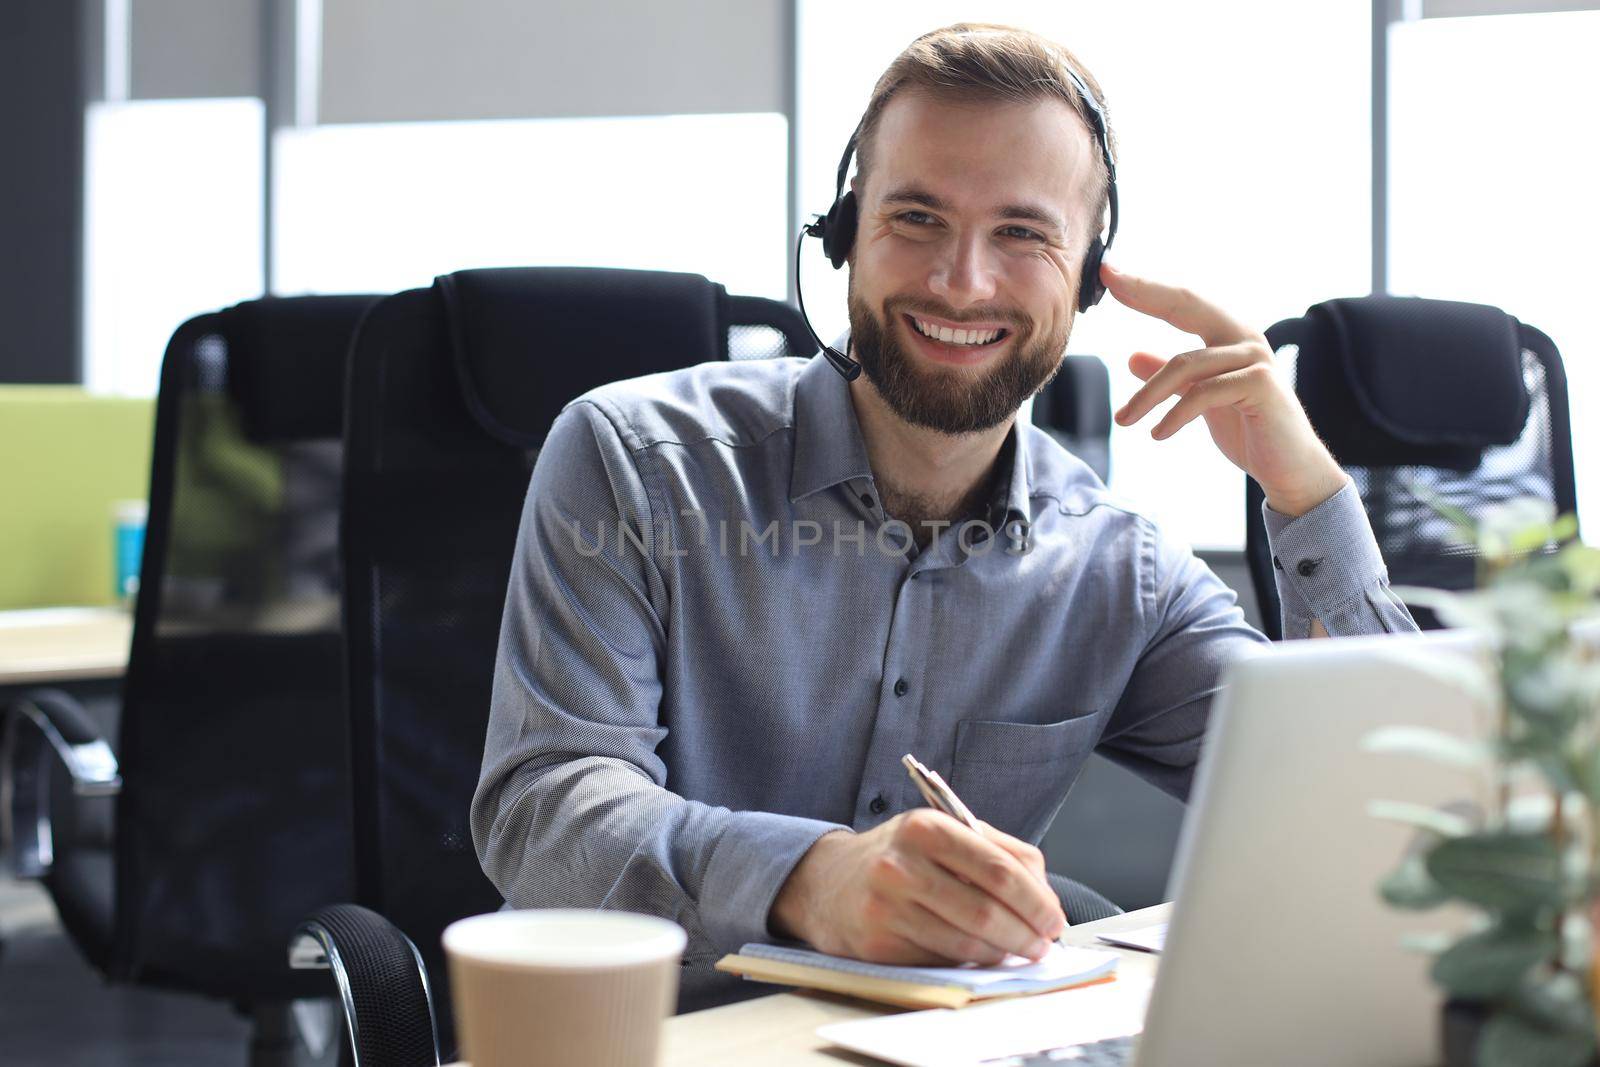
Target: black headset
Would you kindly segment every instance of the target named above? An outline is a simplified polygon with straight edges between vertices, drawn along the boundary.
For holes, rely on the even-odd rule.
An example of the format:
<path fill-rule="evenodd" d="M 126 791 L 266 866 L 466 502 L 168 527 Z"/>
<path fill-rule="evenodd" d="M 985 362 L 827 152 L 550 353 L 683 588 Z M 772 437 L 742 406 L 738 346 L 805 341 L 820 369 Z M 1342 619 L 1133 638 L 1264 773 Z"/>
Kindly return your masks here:
<path fill-rule="evenodd" d="M 854 191 L 846 191 L 846 180 L 850 164 L 856 152 L 861 128 L 859 124 L 847 143 L 837 171 L 835 200 L 826 215 L 814 216 L 813 221 L 803 227 L 796 244 L 796 290 L 803 319 L 825 357 L 848 380 L 853 381 L 861 371 L 860 363 L 822 341 L 810 324 L 800 292 L 800 250 L 805 236 L 821 237 L 825 253 L 836 270 L 844 265 L 852 248 L 858 226 L 858 203 Z M 1089 113 L 1090 122 L 1099 144 L 1108 177 L 1109 226 L 1104 242 L 1097 233 L 1086 254 L 1079 287 L 1077 309 L 1083 313 L 1099 302 L 1105 290 L 1099 278 L 1101 261 L 1115 238 L 1118 225 L 1118 201 L 1115 164 L 1103 111 L 1098 101 L 1075 71 L 1063 66 Z"/>

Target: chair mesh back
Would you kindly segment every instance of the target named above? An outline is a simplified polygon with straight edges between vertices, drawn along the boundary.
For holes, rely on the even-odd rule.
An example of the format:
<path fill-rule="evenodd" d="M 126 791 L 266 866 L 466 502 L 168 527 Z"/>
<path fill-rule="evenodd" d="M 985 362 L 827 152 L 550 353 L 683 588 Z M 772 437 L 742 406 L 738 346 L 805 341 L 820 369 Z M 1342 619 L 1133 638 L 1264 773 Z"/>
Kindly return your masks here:
<path fill-rule="evenodd" d="M 469 830 L 469 810 L 481 766 L 499 632 L 520 516 L 536 451 L 509 443 L 489 432 L 463 394 L 441 288 L 403 292 L 380 303 L 365 323 L 352 353 L 344 548 L 348 579 L 347 626 L 356 774 L 359 900 L 390 918 L 417 944 L 430 966 L 445 1045 L 451 1045 L 440 933 L 454 919 L 500 907 L 502 899 L 481 871 Z M 784 304 L 726 296 L 717 326 L 730 354 L 810 354 L 798 314 Z M 524 337 L 489 359 L 562 359 L 603 373 L 607 352 L 582 350 L 580 339 L 560 353 L 531 349 Z M 503 301 L 515 300 L 518 278 L 494 281 Z M 541 274 L 529 269 L 525 285 L 536 298 Z M 713 350 L 694 362 L 725 357 Z M 624 297 L 614 314 L 629 315 Z"/>
<path fill-rule="evenodd" d="M 1425 501 L 1434 497 L 1478 520 L 1498 505 L 1524 496 L 1556 501 L 1549 393 L 1545 368 L 1533 351 L 1522 351 L 1522 367 L 1531 402 L 1527 424 L 1514 444 L 1486 448 L 1479 468 L 1466 473 L 1425 466 L 1350 466 L 1346 468 L 1356 483 L 1393 583 L 1456 590 L 1470 589 L 1476 582 L 1476 553 L 1457 541 L 1448 522 Z"/>
<path fill-rule="evenodd" d="M 341 486 L 341 422 L 344 354 L 370 297 L 260 300 L 186 322 L 166 352 L 158 406 L 148 531 L 118 746 L 125 786 L 118 802 L 116 971 L 121 977 L 187 987 L 242 1001 L 311 995 L 320 988 L 314 977 L 289 971 L 283 945 L 308 911 L 351 892 L 348 756 L 342 692 L 337 531 Z"/>
<path fill-rule="evenodd" d="M 1479 464 L 1468 471 L 1416 464 L 1344 464 L 1361 497 L 1392 584 L 1455 590 L 1470 589 L 1478 581 L 1476 552 L 1455 539 L 1449 523 L 1427 502 L 1434 498 L 1478 520 L 1508 500 L 1532 497 L 1550 502 L 1560 514 L 1576 511 L 1566 380 L 1559 352 L 1542 332 L 1519 323 L 1521 375 L 1529 397 L 1528 414 L 1519 435 L 1511 443 L 1484 447 Z M 1267 634 L 1281 638 L 1278 600 L 1260 510 L 1262 494 L 1258 484 L 1247 482 L 1247 551 Z M 1278 357 L 1300 385 L 1299 345 L 1291 341 L 1278 346 Z M 1413 616 L 1424 629 L 1441 625 L 1431 611 L 1412 607 Z M 1268 331 L 1269 338 L 1292 337 L 1299 320 L 1289 320 Z"/>

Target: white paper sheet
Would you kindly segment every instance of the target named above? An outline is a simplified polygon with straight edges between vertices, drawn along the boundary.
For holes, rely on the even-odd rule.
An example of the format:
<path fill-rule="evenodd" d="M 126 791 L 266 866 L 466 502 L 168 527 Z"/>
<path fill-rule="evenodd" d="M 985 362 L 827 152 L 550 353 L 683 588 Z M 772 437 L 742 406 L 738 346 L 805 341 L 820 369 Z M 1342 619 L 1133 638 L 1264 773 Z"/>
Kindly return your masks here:
<path fill-rule="evenodd" d="M 1112 933 L 1096 935 L 1100 941 L 1114 945 L 1158 953 L 1164 950 L 1164 946 L 1168 925 L 1164 922 L 1158 924 Z"/>
<path fill-rule="evenodd" d="M 1153 982 L 1148 978 L 1121 979 L 1108 983 L 954 1009 L 937 1009 L 827 1025 L 817 1029 L 818 1036 L 842 1047 L 905 1067 L 971 1067 L 986 1060 L 1125 1036 L 1141 1032 Z"/>

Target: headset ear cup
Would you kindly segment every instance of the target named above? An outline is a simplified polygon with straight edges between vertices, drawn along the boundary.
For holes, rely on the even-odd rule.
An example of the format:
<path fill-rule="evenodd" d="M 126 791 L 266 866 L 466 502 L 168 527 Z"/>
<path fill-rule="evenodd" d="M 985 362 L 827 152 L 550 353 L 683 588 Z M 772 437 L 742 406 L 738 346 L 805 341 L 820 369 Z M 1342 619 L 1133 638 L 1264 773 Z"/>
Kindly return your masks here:
<path fill-rule="evenodd" d="M 1100 279 L 1100 268 L 1106 249 L 1101 237 L 1096 236 L 1087 252 L 1081 277 L 1078 298 L 1078 311 L 1083 312 L 1098 303 L 1106 290 Z"/>
<path fill-rule="evenodd" d="M 848 191 L 835 203 L 828 213 L 823 239 L 823 249 L 836 270 L 845 264 L 852 249 L 858 223 L 857 201 L 853 191 Z"/>

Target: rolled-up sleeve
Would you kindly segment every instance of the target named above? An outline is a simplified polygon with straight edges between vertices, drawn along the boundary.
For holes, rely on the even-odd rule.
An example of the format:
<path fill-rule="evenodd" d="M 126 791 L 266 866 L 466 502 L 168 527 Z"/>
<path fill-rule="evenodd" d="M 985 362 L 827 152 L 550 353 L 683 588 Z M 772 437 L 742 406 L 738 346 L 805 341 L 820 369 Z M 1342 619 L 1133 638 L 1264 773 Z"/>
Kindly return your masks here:
<path fill-rule="evenodd" d="M 1338 492 L 1303 515 L 1291 518 L 1262 505 L 1281 609 L 1282 631 L 1286 639 L 1308 638 L 1313 618 L 1320 620 L 1330 636 L 1349 636 L 1412 631 L 1418 628 L 1407 609 L 1390 590 L 1387 571 L 1355 485 L 1349 482 Z"/>
<path fill-rule="evenodd" d="M 483 763 L 470 821 L 482 868 L 512 906 L 598 906 L 661 915 L 702 934 L 717 954 L 768 937 L 767 917 L 775 895 L 804 851 L 835 824 L 690 800 L 670 791 L 669 770 L 656 751 L 667 732 L 660 719 L 669 596 L 649 491 L 624 428 L 596 404 L 578 400 L 557 418 L 535 465 L 521 520 L 500 637 Z"/>

